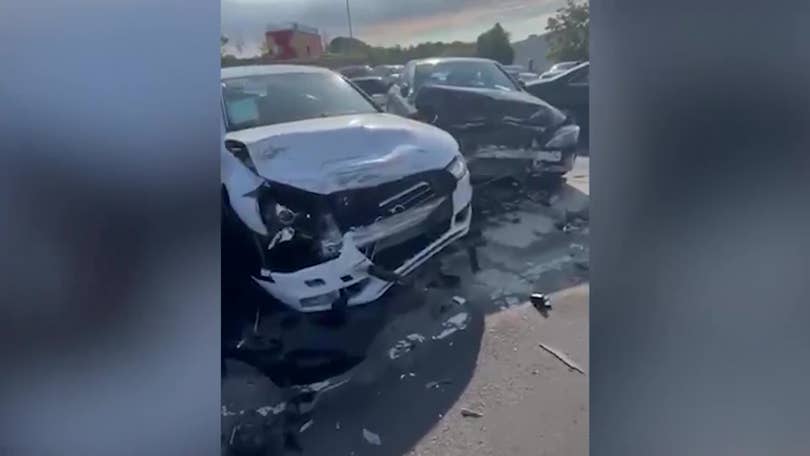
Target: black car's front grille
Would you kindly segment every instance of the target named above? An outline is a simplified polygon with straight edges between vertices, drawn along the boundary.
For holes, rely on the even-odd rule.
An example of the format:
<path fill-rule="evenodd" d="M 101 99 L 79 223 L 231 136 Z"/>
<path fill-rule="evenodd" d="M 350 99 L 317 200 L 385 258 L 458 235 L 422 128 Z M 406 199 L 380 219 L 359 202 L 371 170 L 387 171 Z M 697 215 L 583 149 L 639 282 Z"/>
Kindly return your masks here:
<path fill-rule="evenodd" d="M 436 198 L 452 194 L 456 187 L 456 179 L 448 172 L 444 170 L 435 170 L 412 175 L 402 179 L 372 187 L 337 192 L 329 196 L 330 203 L 337 222 L 341 229 L 347 230 L 353 227 L 369 225 L 377 221 L 408 210 L 421 205 Z"/>

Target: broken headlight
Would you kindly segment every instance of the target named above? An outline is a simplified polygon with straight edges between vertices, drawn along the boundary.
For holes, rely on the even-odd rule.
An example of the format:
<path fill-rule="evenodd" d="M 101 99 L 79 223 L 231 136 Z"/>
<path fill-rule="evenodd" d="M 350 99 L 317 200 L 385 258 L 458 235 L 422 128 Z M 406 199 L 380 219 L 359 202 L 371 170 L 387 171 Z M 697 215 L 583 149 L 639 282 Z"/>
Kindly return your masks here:
<path fill-rule="evenodd" d="M 544 147 L 544 149 L 568 149 L 573 148 L 577 145 L 580 127 L 576 125 L 566 125 L 561 127 L 555 132 L 553 137 L 548 141 Z"/>
<path fill-rule="evenodd" d="M 458 180 L 462 179 L 468 171 L 465 160 L 461 156 L 456 156 L 445 169 L 449 172 Z"/>

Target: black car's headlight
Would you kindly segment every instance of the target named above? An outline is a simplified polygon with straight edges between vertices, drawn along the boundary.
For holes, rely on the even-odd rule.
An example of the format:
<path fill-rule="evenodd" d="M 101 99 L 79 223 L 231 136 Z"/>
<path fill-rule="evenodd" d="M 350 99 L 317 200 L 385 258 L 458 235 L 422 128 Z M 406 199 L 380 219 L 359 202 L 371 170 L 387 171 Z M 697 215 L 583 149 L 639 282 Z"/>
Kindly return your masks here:
<path fill-rule="evenodd" d="M 462 179 L 468 171 L 465 160 L 461 157 L 456 156 L 445 169 L 449 172 L 458 180 Z"/>
<path fill-rule="evenodd" d="M 553 137 L 545 144 L 544 149 L 567 149 L 575 147 L 577 144 L 580 131 L 580 127 L 576 125 L 566 125 L 561 127 L 555 132 Z"/>

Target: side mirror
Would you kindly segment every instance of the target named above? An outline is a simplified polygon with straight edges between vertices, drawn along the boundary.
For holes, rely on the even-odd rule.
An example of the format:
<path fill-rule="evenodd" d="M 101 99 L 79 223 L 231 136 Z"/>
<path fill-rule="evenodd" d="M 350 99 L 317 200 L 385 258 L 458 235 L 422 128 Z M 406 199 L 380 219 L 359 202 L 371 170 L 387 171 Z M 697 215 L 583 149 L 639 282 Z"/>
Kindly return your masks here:
<path fill-rule="evenodd" d="M 400 93 L 402 97 L 408 97 L 408 96 L 410 93 L 410 87 L 406 84 L 402 84 L 400 87 Z"/>

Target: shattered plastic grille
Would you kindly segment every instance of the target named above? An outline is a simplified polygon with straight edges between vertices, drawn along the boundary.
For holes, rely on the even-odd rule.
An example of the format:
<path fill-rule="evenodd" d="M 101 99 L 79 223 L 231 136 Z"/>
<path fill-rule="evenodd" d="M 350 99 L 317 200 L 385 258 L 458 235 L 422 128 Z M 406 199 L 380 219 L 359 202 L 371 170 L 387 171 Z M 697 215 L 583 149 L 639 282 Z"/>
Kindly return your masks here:
<path fill-rule="evenodd" d="M 368 225 L 391 216 L 421 205 L 436 198 L 452 194 L 456 186 L 456 180 L 450 173 L 444 170 L 435 170 L 412 175 L 394 182 L 387 183 L 374 187 L 338 192 L 329 196 L 338 225 L 344 230 L 354 227 Z"/>

